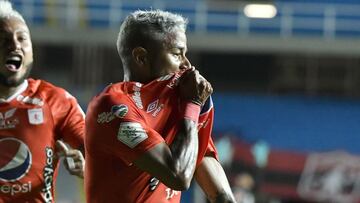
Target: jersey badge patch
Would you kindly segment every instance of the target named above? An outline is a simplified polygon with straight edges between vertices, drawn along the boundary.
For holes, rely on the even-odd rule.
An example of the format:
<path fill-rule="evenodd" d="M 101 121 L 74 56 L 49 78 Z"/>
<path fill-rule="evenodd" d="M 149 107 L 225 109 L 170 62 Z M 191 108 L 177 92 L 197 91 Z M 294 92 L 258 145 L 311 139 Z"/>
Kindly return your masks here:
<path fill-rule="evenodd" d="M 38 125 L 43 123 L 44 122 L 43 111 L 41 108 L 38 108 L 34 109 L 28 109 L 28 115 L 29 123 L 31 124 Z"/>
<path fill-rule="evenodd" d="M 111 111 L 113 114 L 114 115 L 119 118 L 124 118 L 127 113 L 128 113 L 128 109 L 127 105 L 123 104 L 119 104 L 121 105 L 116 105 L 112 106 Z"/>
<path fill-rule="evenodd" d="M 117 136 L 118 140 L 125 144 L 131 148 L 133 148 L 143 141 L 147 139 L 149 137 L 148 136 L 146 132 L 143 128 L 140 123 L 132 122 L 122 122 L 120 125 Z"/>

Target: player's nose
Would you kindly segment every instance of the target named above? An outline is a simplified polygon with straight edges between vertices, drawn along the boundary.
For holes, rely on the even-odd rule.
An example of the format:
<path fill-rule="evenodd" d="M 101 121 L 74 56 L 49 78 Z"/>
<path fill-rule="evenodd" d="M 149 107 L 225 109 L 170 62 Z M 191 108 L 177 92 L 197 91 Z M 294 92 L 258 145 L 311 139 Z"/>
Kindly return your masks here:
<path fill-rule="evenodd" d="M 6 44 L 7 44 L 7 49 L 8 47 L 9 51 L 15 51 L 20 49 L 21 47 L 20 43 L 14 36 L 14 39 L 9 39 Z"/>
<path fill-rule="evenodd" d="M 180 66 L 180 69 L 186 69 L 191 67 L 191 64 L 188 58 L 185 56 Z"/>

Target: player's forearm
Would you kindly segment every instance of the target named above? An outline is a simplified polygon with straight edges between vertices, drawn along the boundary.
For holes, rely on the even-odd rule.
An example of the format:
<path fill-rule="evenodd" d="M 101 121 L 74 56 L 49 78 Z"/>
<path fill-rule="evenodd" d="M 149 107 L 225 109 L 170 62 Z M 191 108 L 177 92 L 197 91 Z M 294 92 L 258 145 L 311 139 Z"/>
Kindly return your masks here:
<path fill-rule="evenodd" d="M 178 121 L 179 128 L 178 131 L 170 145 L 163 143 L 158 144 L 142 156 L 141 156 L 133 162 L 138 168 L 147 172 L 157 178 L 166 185 L 172 189 L 180 191 L 185 190 L 189 187 L 194 173 L 197 160 L 198 152 L 197 120 L 199 116 L 200 106 L 192 103 L 185 103 L 183 106 L 183 119 Z"/>
<path fill-rule="evenodd" d="M 197 168 L 195 175 L 196 180 L 204 192 L 211 203 L 231 203 L 236 202 L 225 173 L 221 165 L 215 158 L 206 156 Z"/>
<path fill-rule="evenodd" d="M 190 185 L 195 169 L 198 152 L 198 147 L 197 126 L 197 122 L 189 119 L 184 119 L 182 122 L 182 126 L 180 131 L 176 136 L 171 146 L 170 147 L 172 154 L 174 166 L 174 172 L 178 177 L 182 184 L 183 189 L 187 189 Z"/>
<path fill-rule="evenodd" d="M 210 200 L 211 203 L 236 203 L 234 196 L 232 194 L 226 193 L 225 192 L 223 193 L 218 194 L 214 200 Z"/>

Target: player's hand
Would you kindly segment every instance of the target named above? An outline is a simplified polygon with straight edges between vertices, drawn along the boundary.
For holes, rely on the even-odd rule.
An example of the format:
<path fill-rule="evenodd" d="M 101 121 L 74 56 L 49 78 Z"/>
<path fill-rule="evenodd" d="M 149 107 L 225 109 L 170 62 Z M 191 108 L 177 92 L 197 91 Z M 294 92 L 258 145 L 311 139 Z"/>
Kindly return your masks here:
<path fill-rule="evenodd" d="M 62 141 L 58 140 L 56 143 L 56 149 L 57 155 L 60 159 L 60 157 L 64 157 L 64 163 L 65 167 L 69 172 L 70 174 L 75 175 L 83 179 L 84 175 L 85 161 L 83 155 L 80 150 L 70 148 Z"/>
<path fill-rule="evenodd" d="M 185 100 L 189 100 L 199 105 L 203 105 L 207 99 L 211 94 L 213 91 L 213 89 L 210 83 L 202 76 L 200 74 L 194 67 L 191 67 L 185 72 L 181 78 L 179 83 L 180 97 Z"/>

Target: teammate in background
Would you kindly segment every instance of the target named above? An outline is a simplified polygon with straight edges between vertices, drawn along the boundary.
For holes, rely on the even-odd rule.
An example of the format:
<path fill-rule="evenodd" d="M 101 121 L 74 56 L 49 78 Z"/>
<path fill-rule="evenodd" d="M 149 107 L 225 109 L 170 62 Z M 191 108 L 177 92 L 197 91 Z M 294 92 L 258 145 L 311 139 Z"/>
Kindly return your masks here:
<path fill-rule="evenodd" d="M 210 84 L 190 63 L 186 56 L 187 48 L 187 39 L 185 34 L 187 21 L 179 15 L 158 10 L 151 11 L 137 11 L 129 15 L 122 24 L 118 35 L 117 46 L 124 70 L 124 81 L 110 85 L 101 93 L 92 100 L 88 107 L 86 119 L 86 134 L 85 141 L 86 155 L 85 184 L 87 201 L 91 203 L 104 202 L 141 203 L 180 202 L 181 191 L 188 189 L 193 178 L 198 182 L 211 202 L 235 202 L 226 176 L 217 159 L 217 153 L 210 135 L 213 123 L 213 107 L 210 95 L 213 91 Z"/>
<path fill-rule="evenodd" d="M 84 115 L 75 98 L 62 89 L 42 80 L 28 78 L 32 67 L 33 59 L 32 43 L 29 30 L 25 21 L 21 15 L 13 9 L 8 1 L 0 0 L 0 203 L 15 203 L 26 202 L 30 203 L 45 202 L 54 202 L 54 192 L 59 163 L 57 153 L 66 157 L 66 167 L 72 174 L 83 177 L 84 159 L 82 153 L 78 150 L 67 147 L 64 142 L 77 149 L 83 149 L 84 131 Z"/>

